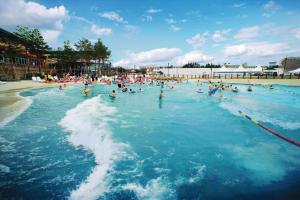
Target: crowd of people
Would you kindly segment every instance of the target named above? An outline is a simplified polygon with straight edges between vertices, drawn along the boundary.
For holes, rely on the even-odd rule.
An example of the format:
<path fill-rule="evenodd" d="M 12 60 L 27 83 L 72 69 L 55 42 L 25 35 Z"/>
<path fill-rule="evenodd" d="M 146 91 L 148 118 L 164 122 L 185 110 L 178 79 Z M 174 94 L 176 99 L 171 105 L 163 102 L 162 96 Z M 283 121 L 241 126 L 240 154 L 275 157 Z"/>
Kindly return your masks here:
<path fill-rule="evenodd" d="M 64 79 L 73 80 L 78 80 L 85 85 L 83 89 L 82 89 L 81 93 L 86 96 L 91 92 L 89 87 L 95 85 L 99 83 L 109 85 L 114 84 L 119 88 L 122 93 L 129 93 L 133 94 L 142 92 L 142 85 L 146 84 L 149 86 L 159 86 L 160 88 L 159 99 L 162 100 L 164 96 L 164 89 L 166 88 L 170 90 L 174 90 L 174 84 L 178 84 L 184 81 L 181 79 L 167 79 L 151 78 L 144 75 L 134 77 L 134 76 L 129 77 L 124 75 L 111 78 L 99 78 L 95 76 L 87 77 L 82 76 L 80 77 L 72 77 L 67 74 Z M 211 96 L 215 95 L 218 91 L 220 93 L 224 90 L 228 90 L 234 93 L 238 93 L 240 91 L 238 87 L 231 84 L 226 84 L 221 81 L 215 82 L 209 80 L 208 82 L 201 82 L 200 80 L 196 80 L 196 84 L 199 89 L 196 91 L 199 93 L 204 93 L 202 85 L 205 83 L 208 85 L 208 95 Z M 109 96 L 113 99 L 117 98 L 116 90 L 112 90 Z M 249 81 L 246 91 L 251 93 L 253 90 L 252 85 Z M 67 86 L 64 81 L 63 85 L 59 85 L 59 89 L 62 90 Z M 139 88 L 137 89 L 130 88 L 128 87 L 133 84 Z M 274 89 L 272 85 L 264 86 L 269 89 Z"/>

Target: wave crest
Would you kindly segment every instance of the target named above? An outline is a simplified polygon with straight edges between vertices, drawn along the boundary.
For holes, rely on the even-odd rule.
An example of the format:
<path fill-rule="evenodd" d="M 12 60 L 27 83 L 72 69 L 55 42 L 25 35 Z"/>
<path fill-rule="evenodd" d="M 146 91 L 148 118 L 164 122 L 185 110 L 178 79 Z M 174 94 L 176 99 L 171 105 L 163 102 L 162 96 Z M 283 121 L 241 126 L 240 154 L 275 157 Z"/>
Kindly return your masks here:
<path fill-rule="evenodd" d="M 81 183 L 77 189 L 71 192 L 70 199 L 96 199 L 104 193 L 108 191 L 109 184 L 108 181 L 107 176 L 114 164 L 114 162 L 125 155 L 125 153 L 121 151 L 126 144 L 114 142 L 111 137 L 111 133 L 109 125 L 109 122 L 113 120 L 113 116 L 116 112 L 115 108 L 107 105 L 106 103 L 101 100 L 100 96 L 97 96 L 80 103 L 74 108 L 66 112 L 65 116 L 59 123 L 65 130 L 71 133 L 68 138 L 69 142 L 76 147 L 81 147 L 93 153 L 95 157 L 96 166 L 91 173 L 83 183 Z"/>

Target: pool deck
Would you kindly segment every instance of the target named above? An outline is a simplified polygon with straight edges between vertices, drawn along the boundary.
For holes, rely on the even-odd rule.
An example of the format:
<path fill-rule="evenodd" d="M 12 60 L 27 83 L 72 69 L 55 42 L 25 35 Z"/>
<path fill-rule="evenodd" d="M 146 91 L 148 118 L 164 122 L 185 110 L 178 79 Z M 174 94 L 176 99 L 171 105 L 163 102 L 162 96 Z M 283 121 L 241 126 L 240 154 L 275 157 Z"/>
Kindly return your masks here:
<path fill-rule="evenodd" d="M 4 123 L 7 119 L 19 112 L 27 105 L 28 101 L 24 98 L 18 95 L 18 93 L 25 90 L 26 89 L 34 88 L 49 87 L 57 87 L 63 83 L 45 83 L 29 81 L 15 81 L 13 82 L 6 82 L 5 84 L 1 84 L 0 87 L 0 124 Z"/>

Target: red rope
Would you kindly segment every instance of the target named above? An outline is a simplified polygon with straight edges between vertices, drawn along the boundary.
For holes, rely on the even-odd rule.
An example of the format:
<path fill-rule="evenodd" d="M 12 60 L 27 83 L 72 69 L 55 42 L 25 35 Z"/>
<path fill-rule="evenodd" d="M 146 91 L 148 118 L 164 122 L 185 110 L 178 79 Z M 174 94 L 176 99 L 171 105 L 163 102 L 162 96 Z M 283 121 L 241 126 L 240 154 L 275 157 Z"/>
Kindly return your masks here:
<path fill-rule="evenodd" d="M 242 115 L 247 119 L 251 121 L 256 124 L 262 128 L 266 130 L 270 133 L 286 141 L 299 147 L 300 147 L 300 143 L 284 136 L 267 127 L 253 119 L 247 115 L 245 114 L 241 111 L 238 112 Z"/>
<path fill-rule="evenodd" d="M 282 135 L 278 133 L 277 133 L 273 130 L 259 123 L 257 125 L 261 127 L 269 132 L 274 135 L 286 141 L 299 147 L 300 147 L 300 143 L 289 138 L 285 137 Z"/>

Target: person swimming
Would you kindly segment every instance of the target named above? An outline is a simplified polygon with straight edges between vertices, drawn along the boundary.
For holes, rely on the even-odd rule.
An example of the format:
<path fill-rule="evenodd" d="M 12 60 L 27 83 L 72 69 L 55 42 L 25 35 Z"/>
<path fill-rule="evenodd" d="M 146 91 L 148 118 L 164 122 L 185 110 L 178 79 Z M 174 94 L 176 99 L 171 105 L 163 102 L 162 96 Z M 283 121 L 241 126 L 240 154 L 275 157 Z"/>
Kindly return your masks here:
<path fill-rule="evenodd" d="M 247 90 L 248 92 L 252 92 L 252 89 L 251 85 L 249 85 Z"/>
<path fill-rule="evenodd" d="M 127 87 L 124 85 L 122 85 L 122 92 L 127 92 Z"/>
<path fill-rule="evenodd" d="M 237 87 L 235 87 L 232 89 L 232 93 L 233 92 L 237 93 L 239 91 Z"/>
<path fill-rule="evenodd" d="M 82 91 L 82 95 L 83 93 L 86 97 L 90 91 L 91 90 L 87 87 L 85 87 Z"/>
<path fill-rule="evenodd" d="M 109 96 L 112 98 L 116 98 L 116 95 L 115 90 L 112 90 L 112 92 Z"/>
<path fill-rule="evenodd" d="M 271 89 L 273 89 L 275 88 L 271 85 L 270 84 L 269 89 L 273 90 Z"/>
<path fill-rule="evenodd" d="M 136 92 L 131 89 L 129 89 L 130 94 L 131 93 L 135 93 Z"/>
<path fill-rule="evenodd" d="M 210 96 L 215 94 L 219 88 L 219 87 L 216 86 L 216 85 L 213 85 L 209 86 L 208 96 L 209 95 Z"/>
<path fill-rule="evenodd" d="M 59 85 L 59 90 L 63 90 L 63 89 L 62 85 Z"/>

